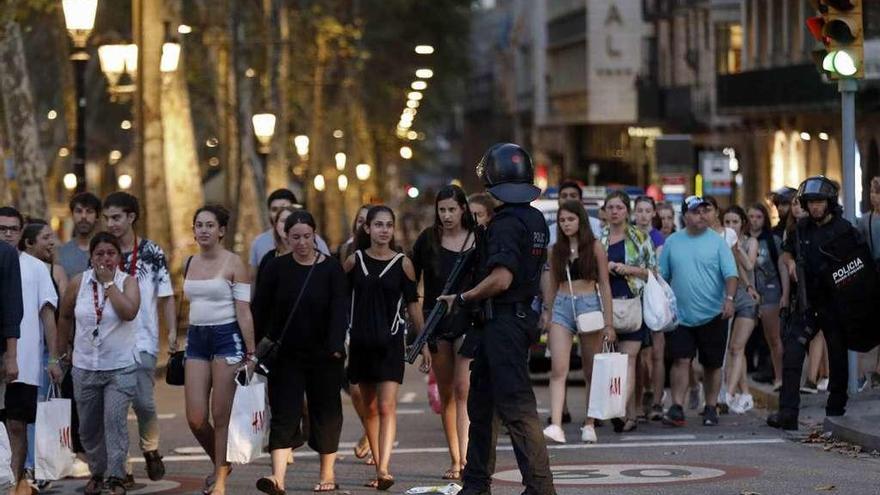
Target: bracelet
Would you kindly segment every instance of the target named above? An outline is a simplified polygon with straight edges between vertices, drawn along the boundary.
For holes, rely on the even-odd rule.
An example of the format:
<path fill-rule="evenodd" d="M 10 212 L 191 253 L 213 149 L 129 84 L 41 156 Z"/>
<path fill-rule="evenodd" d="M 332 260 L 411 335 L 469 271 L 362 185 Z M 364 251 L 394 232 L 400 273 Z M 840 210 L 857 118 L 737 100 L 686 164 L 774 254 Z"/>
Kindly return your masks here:
<path fill-rule="evenodd" d="M 49 358 L 48 361 L 48 365 L 59 364 L 60 362 L 60 358 Z"/>

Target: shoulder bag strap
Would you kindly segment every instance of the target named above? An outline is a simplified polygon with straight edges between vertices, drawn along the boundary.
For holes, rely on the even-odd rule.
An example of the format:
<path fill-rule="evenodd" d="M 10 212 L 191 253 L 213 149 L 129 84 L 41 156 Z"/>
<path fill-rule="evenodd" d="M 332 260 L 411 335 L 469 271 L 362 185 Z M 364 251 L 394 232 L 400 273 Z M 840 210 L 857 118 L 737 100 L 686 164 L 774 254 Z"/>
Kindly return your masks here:
<path fill-rule="evenodd" d="M 315 268 L 324 254 L 318 253 L 314 262 L 307 273 L 302 286 L 299 292 L 292 308 L 283 327 L 280 335 L 275 340 L 276 342 L 281 343 L 290 325 L 307 287 L 312 274 Z"/>
<path fill-rule="evenodd" d="M 573 291 L 573 286 L 568 263 L 566 261 L 566 274 L 570 292 L 572 298 L 571 301 L 571 305 L 574 318 L 577 319 L 577 315 L 575 303 L 575 295 Z"/>
<path fill-rule="evenodd" d="M 872 210 L 869 214 L 868 222 L 869 240 L 871 252 L 872 257 L 875 257 L 874 252 L 873 233 L 872 229 L 873 223 L 873 212 Z"/>
<path fill-rule="evenodd" d="M 179 324 L 183 307 L 183 302 L 185 293 L 183 290 L 183 285 L 185 282 L 188 271 L 193 258 L 193 256 L 189 256 L 186 261 L 184 265 L 183 276 L 183 282 L 181 286 L 181 296 L 179 301 L 177 301 L 177 318 L 176 320 Z"/>

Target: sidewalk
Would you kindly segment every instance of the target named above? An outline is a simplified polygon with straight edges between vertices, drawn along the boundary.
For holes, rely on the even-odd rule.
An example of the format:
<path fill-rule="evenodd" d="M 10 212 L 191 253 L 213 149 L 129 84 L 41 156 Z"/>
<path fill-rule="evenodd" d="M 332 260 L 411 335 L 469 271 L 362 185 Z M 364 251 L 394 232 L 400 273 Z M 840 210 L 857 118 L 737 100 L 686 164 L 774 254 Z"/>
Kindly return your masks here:
<path fill-rule="evenodd" d="M 814 426 L 821 425 L 826 433 L 831 432 L 833 438 L 860 446 L 867 452 L 880 451 L 880 388 L 867 390 L 849 398 L 846 416 L 826 418 L 825 413 L 825 403 L 827 399 L 827 393 L 823 392 L 816 394 L 801 394 L 801 408 L 799 418 L 801 431 L 808 430 Z M 773 392 L 772 385 L 756 383 L 750 380 L 750 390 L 758 406 L 770 411 L 776 411 L 778 407 L 778 393 Z"/>

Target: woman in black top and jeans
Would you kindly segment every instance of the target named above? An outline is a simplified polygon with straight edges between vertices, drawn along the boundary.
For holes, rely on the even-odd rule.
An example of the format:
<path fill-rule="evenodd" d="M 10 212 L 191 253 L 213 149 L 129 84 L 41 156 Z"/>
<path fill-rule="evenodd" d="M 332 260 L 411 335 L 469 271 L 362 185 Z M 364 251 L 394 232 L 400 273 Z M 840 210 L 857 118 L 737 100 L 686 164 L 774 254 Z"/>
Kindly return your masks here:
<path fill-rule="evenodd" d="M 264 493 L 283 494 L 288 457 L 292 448 L 296 446 L 305 393 L 310 421 L 308 444 L 321 458 L 320 479 L 313 491 L 335 491 L 338 487 L 335 481 L 334 467 L 343 418 L 339 392 L 343 376 L 344 346 L 349 306 L 348 287 L 342 267 L 336 259 L 319 254 L 315 246 L 315 221 L 310 213 L 301 210 L 291 213 L 285 223 L 285 231 L 292 253 L 271 260 L 260 279 L 253 303 L 256 327 L 266 334 L 279 339 L 289 318 L 291 323 L 282 337 L 279 356 L 268 375 L 268 393 L 271 415 L 269 446 L 272 458 L 273 476 L 259 479 L 256 487 Z M 291 319 L 290 313 L 300 292 L 302 296 Z"/>
<path fill-rule="evenodd" d="M 404 356 L 405 326 L 402 321 L 401 310 L 405 304 L 417 331 L 422 331 L 423 321 L 418 303 L 415 280 L 415 272 L 412 262 L 396 250 L 394 239 L 395 216 L 392 210 L 385 205 L 371 207 L 367 214 L 366 222 L 356 241 L 358 250 L 346 259 L 344 267 L 350 278 L 353 290 L 351 311 L 350 350 L 348 376 L 351 383 L 359 385 L 366 414 L 362 419 L 376 463 L 377 478 L 367 484 L 385 491 L 393 485 L 394 479 L 389 473 L 390 457 L 396 434 L 396 413 L 397 393 L 404 376 Z M 426 373 L 430 370 L 431 355 L 427 348 L 422 351 L 421 370 Z"/>
<path fill-rule="evenodd" d="M 464 255 L 475 247 L 476 222 L 470 211 L 466 195 L 460 187 L 452 185 L 440 189 L 435 200 L 435 225 L 424 230 L 417 239 L 413 248 L 413 261 L 417 281 L 423 278 L 424 288 L 422 312 L 426 318 L 434 307 L 459 256 Z M 451 459 L 451 467 L 443 474 L 444 479 L 458 480 L 466 458 L 469 421 L 467 407 L 470 373 L 470 363 L 474 355 L 473 350 L 463 347 L 465 333 L 470 326 L 470 320 L 466 312 L 460 311 L 445 317 L 437 329 L 436 350 L 432 350 L 432 368 L 437 380 L 441 405 L 441 416 Z M 460 288 L 469 286 L 463 276 L 457 286 L 452 288 L 451 293 L 458 293 Z M 465 267 L 464 274 L 470 273 L 472 267 Z"/>

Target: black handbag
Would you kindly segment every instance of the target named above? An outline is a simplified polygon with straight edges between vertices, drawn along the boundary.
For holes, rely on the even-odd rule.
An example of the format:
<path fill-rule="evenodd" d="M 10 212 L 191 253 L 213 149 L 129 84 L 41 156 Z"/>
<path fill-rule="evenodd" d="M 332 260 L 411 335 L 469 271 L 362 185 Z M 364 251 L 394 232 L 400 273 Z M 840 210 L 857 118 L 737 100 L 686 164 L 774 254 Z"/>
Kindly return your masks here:
<path fill-rule="evenodd" d="M 171 354 L 168 361 L 166 371 L 166 384 L 173 386 L 183 386 L 185 382 L 185 351 L 178 351 Z"/>
<path fill-rule="evenodd" d="M 319 254 L 308 271 L 298 295 L 282 329 L 280 335 L 274 337 L 267 332 L 267 335 L 260 340 L 256 347 L 254 355 L 257 361 L 256 372 L 262 375 L 267 376 L 277 360 L 280 350 L 281 344 L 304 294 L 313 271 L 320 260 L 321 254 Z"/>
<path fill-rule="evenodd" d="M 176 351 L 170 355 L 166 368 L 166 375 L 165 380 L 168 385 L 175 386 L 183 386 L 185 383 L 185 351 Z M 185 264 L 183 276 L 185 280 L 192 259 L 191 255 L 187 260 Z M 180 314 L 183 306 L 181 298 L 181 304 L 178 305 L 177 321 L 180 322 Z"/>

